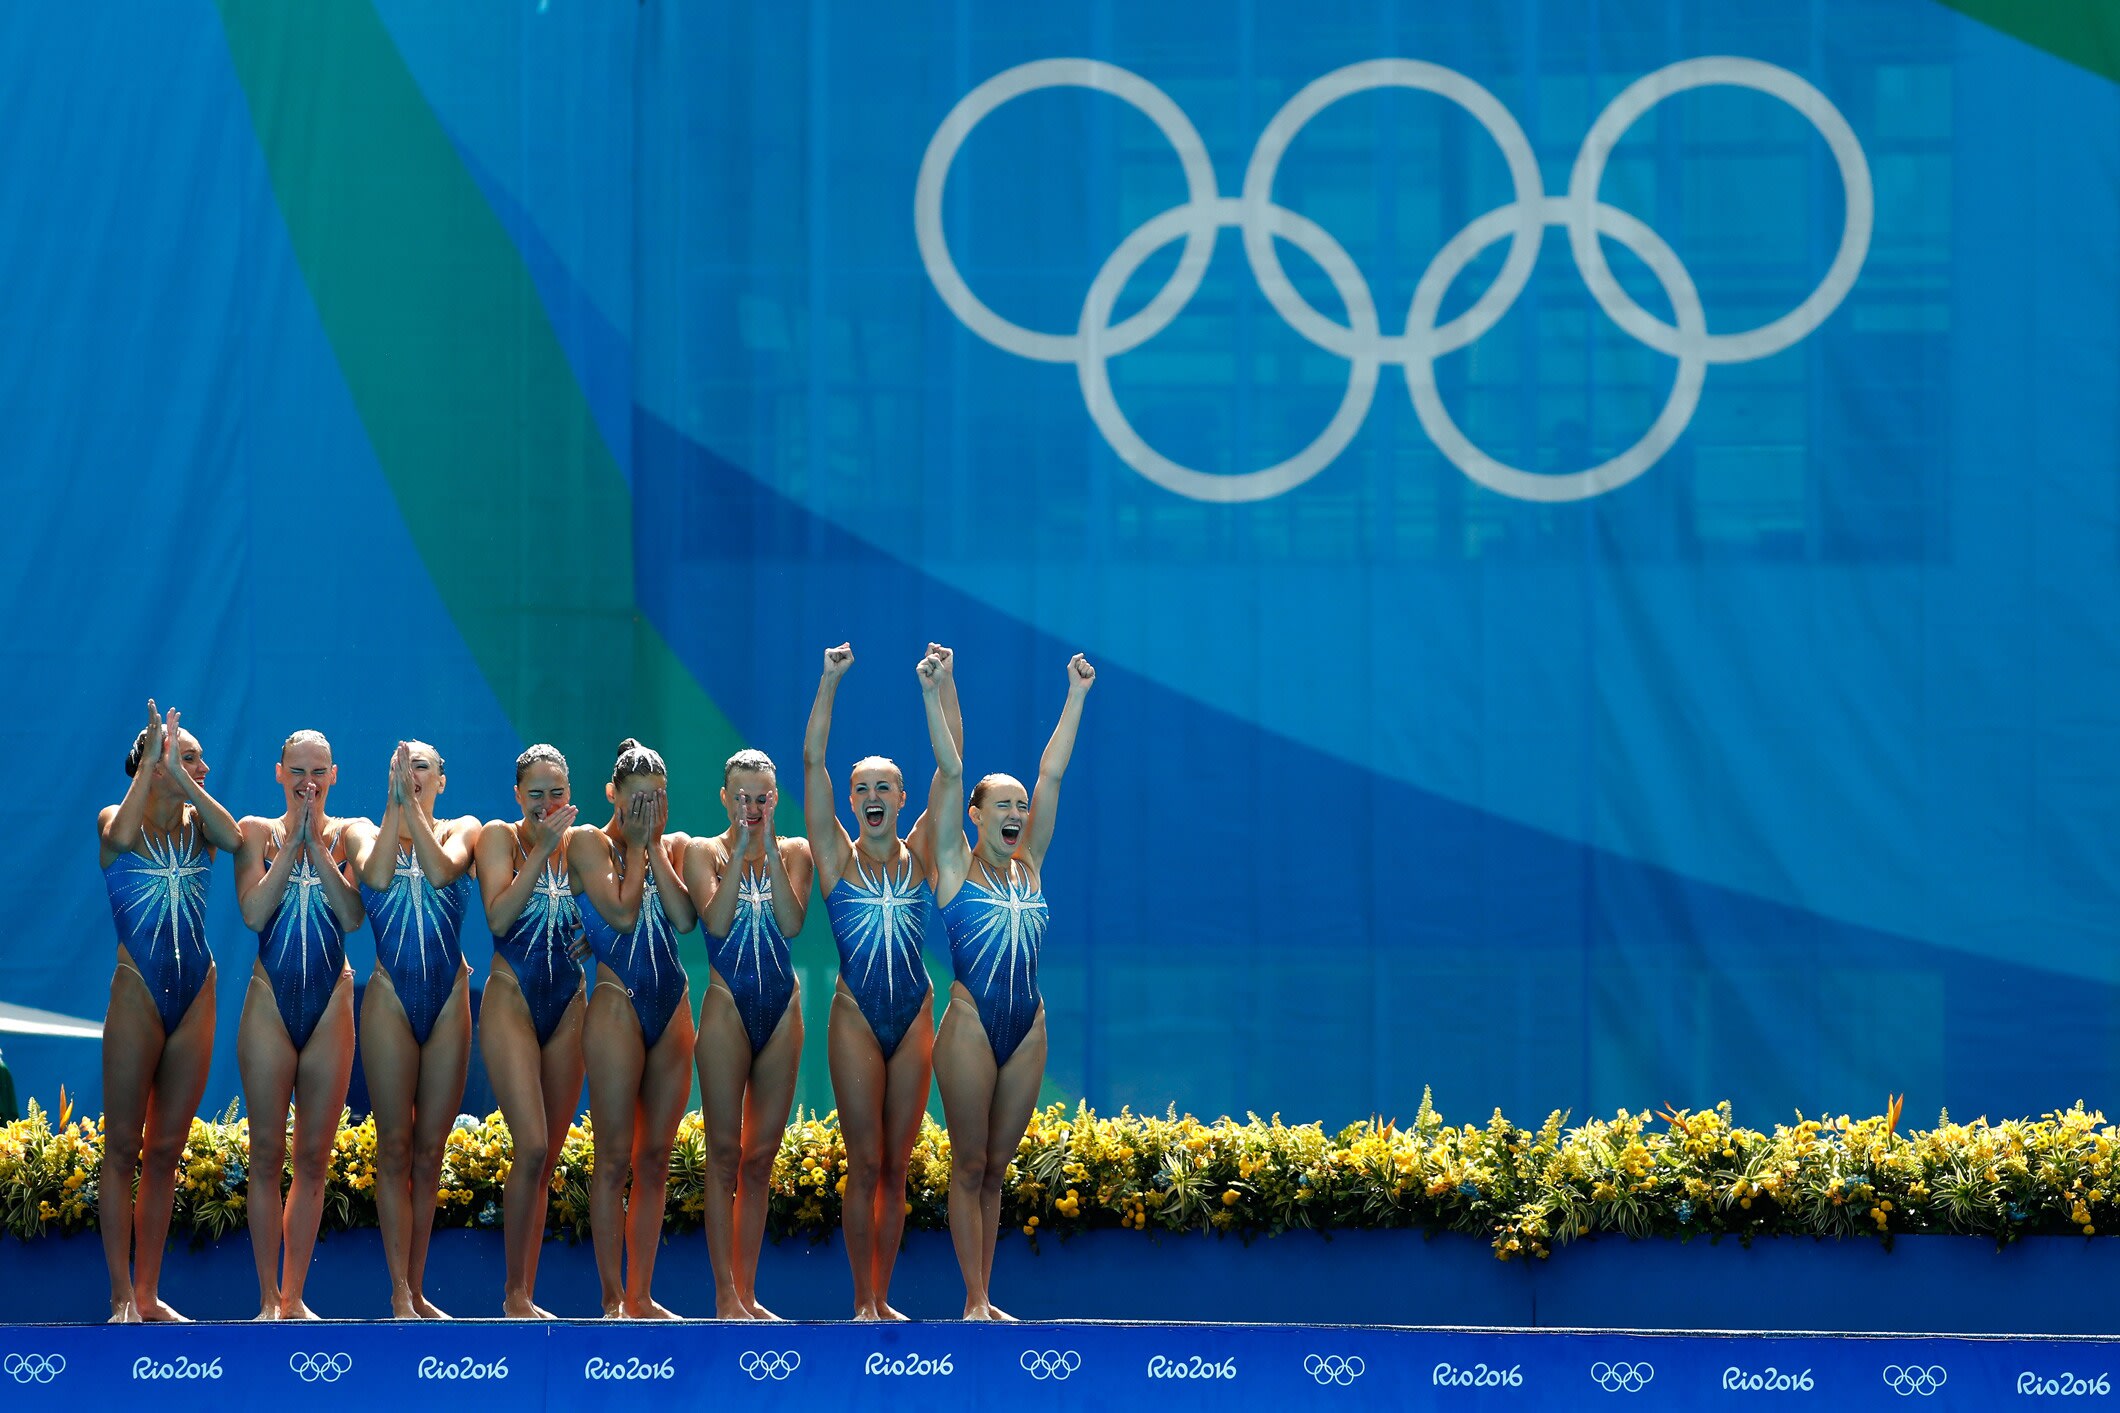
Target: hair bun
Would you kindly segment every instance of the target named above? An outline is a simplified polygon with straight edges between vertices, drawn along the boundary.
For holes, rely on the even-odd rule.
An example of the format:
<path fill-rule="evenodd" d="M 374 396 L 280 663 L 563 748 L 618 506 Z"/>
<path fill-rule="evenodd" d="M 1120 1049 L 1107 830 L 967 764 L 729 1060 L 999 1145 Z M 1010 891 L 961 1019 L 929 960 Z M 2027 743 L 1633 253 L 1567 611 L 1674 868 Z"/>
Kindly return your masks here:
<path fill-rule="evenodd" d="M 634 738 L 628 737 L 619 742 L 616 754 L 621 755 L 640 748 L 640 742 Z"/>

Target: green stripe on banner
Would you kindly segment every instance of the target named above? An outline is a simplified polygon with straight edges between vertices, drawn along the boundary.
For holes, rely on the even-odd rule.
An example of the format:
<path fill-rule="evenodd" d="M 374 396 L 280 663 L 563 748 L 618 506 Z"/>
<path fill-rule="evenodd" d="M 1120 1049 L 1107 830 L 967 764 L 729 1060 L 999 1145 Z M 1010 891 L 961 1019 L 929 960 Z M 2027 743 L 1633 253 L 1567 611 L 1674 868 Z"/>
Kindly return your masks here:
<path fill-rule="evenodd" d="M 503 709 L 524 740 L 552 740 L 580 764 L 584 819 L 594 820 L 603 762 L 620 738 L 632 734 L 662 750 L 671 767 L 674 820 L 707 831 L 720 819 L 720 763 L 745 741 L 635 605 L 631 499 L 628 484 L 600 432 L 519 253 L 468 172 L 373 8 L 363 0 L 217 0 L 228 42 L 298 262 L 370 441 L 429 576 Z M 795 946 L 811 1024 L 799 1101 L 829 1108 L 823 1029 L 837 962 L 821 906 Z M 704 993 L 708 966 L 696 931 L 681 947 L 697 1003 Z"/>
<path fill-rule="evenodd" d="M 2120 81 L 2120 0 L 1940 0 L 1945 5 L 2104 78 Z"/>

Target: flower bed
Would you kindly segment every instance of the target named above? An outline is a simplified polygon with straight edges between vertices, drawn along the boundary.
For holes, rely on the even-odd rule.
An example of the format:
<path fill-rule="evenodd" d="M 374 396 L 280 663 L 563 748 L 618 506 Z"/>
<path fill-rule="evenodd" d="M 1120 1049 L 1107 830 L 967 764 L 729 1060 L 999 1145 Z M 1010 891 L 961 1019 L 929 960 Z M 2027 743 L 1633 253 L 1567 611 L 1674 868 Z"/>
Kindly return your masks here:
<path fill-rule="evenodd" d="M 1506 1261 L 1605 1231 L 1639 1237 L 1798 1235 L 1882 1238 L 1916 1232 L 1978 1235 L 2003 1243 L 2029 1234 L 2092 1234 L 2113 1224 L 2120 1195 L 2119 1131 L 2080 1104 L 2037 1120 L 1950 1122 L 1901 1135 L 1897 1100 L 1880 1117 L 1801 1119 L 1766 1132 L 1734 1126 L 1728 1106 L 1696 1112 L 1620 1113 L 1569 1129 L 1559 1112 L 1531 1131 L 1497 1114 L 1484 1126 L 1446 1124 L 1426 1100 L 1412 1124 L 1362 1123 L 1329 1134 L 1318 1124 L 1096 1114 L 1055 1104 L 1034 1116 L 1004 1190 L 1005 1219 L 1034 1238 L 1096 1228 L 1259 1235 L 1287 1230 L 1412 1227 L 1478 1234 Z M 0 1227 L 22 1239 L 95 1227 L 101 1124 L 61 1110 L 56 1124 L 33 1102 L 26 1119 L 0 1127 Z M 774 1233 L 821 1235 L 838 1227 L 846 1161 L 835 1117 L 797 1114 L 776 1161 L 770 1223 Z M 180 1170 L 173 1230 L 206 1239 L 245 1223 L 247 1122 L 232 1110 L 217 1121 L 195 1120 Z M 439 1226 L 497 1226 L 512 1146 L 503 1120 L 460 1117 L 447 1145 Z M 368 1122 L 341 1128 L 333 1156 L 324 1219 L 328 1230 L 374 1225 L 374 1131 Z M 594 1136 L 586 1120 L 571 1129 L 552 1179 L 551 1232 L 586 1237 Z M 947 1224 L 948 1136 L 925 1121 L 906 1189 L 909 1227 L 936 1230 Z M 699 1227 L 705 1155 L 700 1115 L 688 1113 L 677 1134 L 665 1225 L 677 1231 Z"/>

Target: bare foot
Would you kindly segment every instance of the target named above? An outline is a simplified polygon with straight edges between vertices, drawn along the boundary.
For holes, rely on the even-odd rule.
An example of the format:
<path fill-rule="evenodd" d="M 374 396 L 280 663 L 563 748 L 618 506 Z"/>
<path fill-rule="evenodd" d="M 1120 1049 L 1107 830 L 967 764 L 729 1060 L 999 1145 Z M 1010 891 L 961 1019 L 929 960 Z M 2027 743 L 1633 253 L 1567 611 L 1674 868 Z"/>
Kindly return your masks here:
<path fill-rule="evenodd" d="M 190 1323 L 189 1319 L 155 1296 L 149 1295 L 139 1299 L 138 1309 L 140 1319 L 147 1322 Z"/>
<path fill-rule="evenodd" d="M 987 1318 L 1001 1322 L 1018 1322 L 1017 1318 L 989 1302 L 986 1308 L 988 1312 Z"/>
<path fill-rule="evenodd" d="M 609 1320 L 622 1320 L 630 1317 L 625 1310 L 622 1301 L 604 1303 L 602 1318 Z"/>
<path fill-rule="evenodd" d="M 111 1312 L 108 1323 L 133 1323 L 142 1321 L 142 1317 L 133 1299 L 129 1297 L 115 1298 L 111 1301 Z"/>
<path fill-rule="evenodd" d="M 317 1320 L 321 1318 L 302 1301 L 298 1299 L 291 1304 L 283 1304 L 279 1318 L 289 1320 Z"/>
<path fill-rule="evenodd" d="M 558 1318 L 548 1310 L 533 1303 L 531 1307 L 532 1312 L 532 1318 L 547 1320 L 552 1320 Z"/>
<path fill-rule="evenodd" d="M 278 1296 L 275 1295 L 266 1299 L 262 1305 L 259 1313 L 254 1317 L 254 1321 L 277 1321 L 283 1318 L 281 1311 L 281 1306 Z"/>
<path fill-rule="evenodd" d="M 415 1293 L 413 1297 L 413 1306 L 419 1318 L 430 1320 L 448 1320 L 453 1318 L 439 1309 L 421 1293 Z"/>
<path fill-rule="evenodd" d="M 398 1320 L 416 1320 L 422 1318 L 409 1291 L 402 1289 L 393 1291 L 390 1302 L 391 1308 L 391 1318 Z"/>
<path fill-rule="evenodd" d="M 965 1321 L 989 1321 L 994 1319 L 995 1315 L 990 1305 L 983 1301 L 973 1301 L 968 1299 L 962 1317 Z"/>
<path fill-rule="evenodd" d="M 528 1319 L 551 1318 L 548 1314 L 535 1305 L 527 1295 L 510 1295 L 504 1298 L 503 1317 L 511 1319 Z"/>
<path fill-rule="evenodd" d="M 857 1307 L 853 1318 L 855 1322 L 864 1322 L 879 1321 L 885 1317 L 873 1306 Z"/>
<path fill-rule="evenodd" d="M 755 1295 L 743 1301 L 744 1307 L 748 1312 L 751 1319 L 766 1321 L 780 1321 L 781 1318 L 769 1310 L 757 1301 Z"/>
<path fill-rule="evenodd" d="M 909 1317 L 888 1304 L 888 1302 L 883 1302 L 880 1307 L 878 1317 L 887 1321 L 909 1321 Z"/>
<path fill-rule="evenodd" d="M 639 1319 L 672 1320 L 681 1318 L 649 1297 L 638 1301 L 627 1301 L 626 1312 L 628 1318 Z"/>

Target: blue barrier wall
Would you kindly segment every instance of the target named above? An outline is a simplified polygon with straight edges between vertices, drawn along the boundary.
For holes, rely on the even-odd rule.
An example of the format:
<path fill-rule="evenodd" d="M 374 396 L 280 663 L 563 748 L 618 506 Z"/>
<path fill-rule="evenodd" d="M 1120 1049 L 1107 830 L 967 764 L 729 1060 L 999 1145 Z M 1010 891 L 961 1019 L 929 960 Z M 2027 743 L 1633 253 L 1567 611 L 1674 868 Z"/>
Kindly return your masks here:
<path fill-rule="evenodd" d="M 1976 1335 L 2120 1335 L 2120 1320 L 2103 1294 L 2120 1276 L 2120 1250 L 2113 1242 L 2033 1237 L 2000 1251 L 1977 1238 L 1902 1237 L 1890 1251 L 1871 1241 L 1762 1240 L 1756 1243 L 1601 1240 L 1570 1245 L 1545 1262 L 1499 1262 L 1486 1244 L 1461 1236 L 1384 1231 L 1286 1235 L 1248 1243 L 1197 1236 L 1151 1240 L 1132 1233 L 1096 1232 L 1037 1246 L 1010 1235 L 997 1248 L 993 1290 L 1003 1307 L 1024 1319 L 1385 1324 L 1446 1326 L 1834 1332 L 1916 1331 Z M 0 1243 L 0 1323 L 99 1319 L 107 1310 L 107 1277 L 92 1238 Z M 762 1254 L 758 1290 L 766 1306 L 791 1320 L 843 1320 L 851 1310 L 851 1289 L 843 1245 L 837 1238 L 769 1243 Z M 250 1247 L 241 1237 L 170 1251 L 161 1290 L 175 1307 L 199 1319 L 243 1319 L 256 1312 L 256 1287 Z M 319 1246 L 304 1298 L 327 1319 L 387 1317 L 387 1282 L 377 1234 L 369 1230 L 328 1236 Z M 457 1318 L 496 1314 L 504 1270 L 496 1233 L 437 1232 L 427 1287 L 431 1299 Z M 962 1311 L 963 1287 L 944 1233 L 911 1233 L 893 1279 L 892 1304 L 918 1320 L 954 1319 Z M 593 1318 L 599 1297 L 590 1247 L 553 1241 L 541 1254 L 537 1299 L 562 1318 Z M 682 1317 L 710 1314 L 712 1281 L 701 1236 L 669 1238 L 657 1256 L 656 1296 Z"/>
<path fill-rule="evenodd" d="M 1327 1118 L 1412 1112 L 1426 1083 L 1449 1114 L 1736 1100 L 1749 1121 L 1909 1094 L 1913 1112 L 2021 1113 L 2117 1089 L 2120 706 L 2120 302 L 2120 94 L 2099 29 L 2015 34 L 1930 0 L 1736 7 L 1663 0 L 1536 0 L 1473 9 L 1393 4 L 607 4 L 187 3 L 12 9 L 0 26 L 0 370 L 1 598 L 10 612 L 0 737 L 41 822 L 5 851 L 0 881 L 23 915 L 0 959 L 0 1000 L 100 1015 L 111 941 L 88 834 L 149 694 L 184 708 L 238 813 L 278 808 L 269 768 L 290 729 L 324 727 L 346 768 L 333 809 L 374 814 L 390 743 L 424 735 L 449 757 L 448 807 L 498 816 L 521 744 L 556 740 L 591 791 L 621 734 L 671 748 L 681 827 L 718 830 L 717 761 L 743 742 L 793 764 L 822 646 L 855 641 L 833 767 L 875 749 L 926 773 L 911 661 L 930 637 L 959 651 L 973 771 L 1033 769 L 1076 649 L 1100 665 L 1047 874 L 1053 1087 L 1100 1103 Z M 223 1011 L 211 1106 L 234 1094 L 233 1025 L 252 951 L 221 872 L 211 907 Z M 7 1043 L 26 1089 L 98 1099 L 92 1046 Z M 831 946 L 815 926 L 797 943 L 813 1034 L 802 1098 L 821 1105 Z"/>

